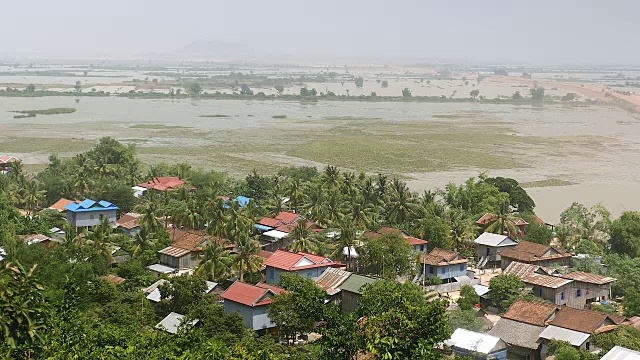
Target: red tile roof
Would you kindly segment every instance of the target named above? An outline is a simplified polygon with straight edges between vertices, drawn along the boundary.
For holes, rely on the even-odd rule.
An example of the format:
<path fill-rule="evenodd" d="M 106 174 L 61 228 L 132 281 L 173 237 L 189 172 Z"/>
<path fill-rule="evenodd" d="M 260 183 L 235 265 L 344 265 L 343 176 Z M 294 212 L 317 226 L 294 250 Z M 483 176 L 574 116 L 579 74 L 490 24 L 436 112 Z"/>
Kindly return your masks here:
<path fill-rule="evenodd" d="M 19 162 L 21 161 L 17 158 L 13 156 L 5 155 L 0 155 L 0 164 L 8 164 L 12 162 Z"/>
<path fill-rule="evenodd" d="M 137 185 L 148 189 L 153 189 L 161 191 L 174 190 L 179 187 L 186 183 L 178 177 L 157 177 L 155 178 L 143 183 Z"/>
<path fill-rule="evenodd" d="M 125 281 L 126 279 L 117 276 L 112 274 L 107 274 L 109 275 L 101 276 L 100 278 L 108 281 L 115 285 L 118 285 Z"/>
<path fill-rule="evenodd" d="M 292 271 L 320 267 L 324 267 L 328 266 L 333 267 L 343 267 L 344 265 L 340 263 L 334 262 L 328 258 L 311 254 L 301 252 L 297 253 L 281 250 L 277 250 L 272 256 L 267 259 L 264 265 L 288 271 Z M 310 264 L 299 266 L 294 266 L 305 258 L 312 264 Z"/>
<path fill-rule="evenodd" d="M 65 209 L 67 205 L 75 201 L 70 200 L 63 198 L 62 198 L 60 199 L 49 207 L 50 209 L 54 209 L 59 211 L 60 212 L 66 211 Z M 79 203 L 78 201 L 77 201 L 74 202 Z"/>
<path fill-rule="evenodd" d="M 268 217 L 265 217 L 260 220 L 256 223 L 263 225 L 275 228 L 282 224 L 282 223 L 280 220 Z"/>
<path fill-rule="evenodd" d="M 556 305 L 550 303 L 538 301 L 530 301 L 516 300 L 502 317 L 516 321 L 538 326 L 545 326 L 547 320 L 554 314 L 557 309 Z"/>
<path fill-rule="evenodd" d="M 207 236 L 203 232 L 197 231 L 189 231 L 181 229 L 173 228 L 169 228 L 168 231 L 174 243 L 171 245 L 176 247 L 186 249 L 191 251 L 198 250 L 202 247 L 201 243 L 205 241 Z M 214 239 L 214 237 L 209 237 L 210 239 Z"/>
<path fill-rule="evenodd" d="M 256 306 L 267 305 L 271 303 L 273 297 L 283 291 L 284 289 L 273 286 L 268 286 L 264 284 L 259 284 L 255 286 L 238 281 L 236 281 L 220 296 L 226 301 L 231 301 L 252 307 Z"/>
<path fill-rule="evenodd" d="M 284 223 L 289 225 L 294 223 L 301 216 L 298 214 L 290 212 L 282 211 L 274 218 L 280 220 Z"/>
<path fill-rule="evenodd" d="M 409 236 L 408 236 L 404 238 L 406 238 L 411 246 L 428 244 L 428 241 L 424 240 Z"/>

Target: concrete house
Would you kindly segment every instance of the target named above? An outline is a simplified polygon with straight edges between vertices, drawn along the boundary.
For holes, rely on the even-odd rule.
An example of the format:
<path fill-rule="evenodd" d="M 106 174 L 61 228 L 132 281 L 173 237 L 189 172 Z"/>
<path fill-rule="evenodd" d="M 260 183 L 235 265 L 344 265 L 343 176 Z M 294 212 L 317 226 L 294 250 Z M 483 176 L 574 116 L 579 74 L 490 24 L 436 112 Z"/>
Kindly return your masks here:
<path fill-rule="evenodd" d="M 525 241 L 521 241 L 516 246 L 505 249 L 501 253 L 501 268 L 505 270 L 512 261 L 515 261 L 547 267 L 560 266 L 569 266 L 572 258 L 572 254 L 562 249 L 553 247 L 548 245 L 539 244 Z"/>
<path fill-rule="evenodd" d="M 245 327 L 258 331 L 275 327 L 275 325 L 268 316 L 267 312 L 269 305 L 273 302 L 273 297 L 286 290 L 278 287 L 260 283 L 254 286 L 236 280 L 221 296 L 224 301 L 224 311 L 228 314 L 238 312 L 243 316 Z"/>
<path fill-rule="evenodd" d="M 400 229 L 388 227 L 381 227 L 377 232 L 371 231 L 365 232 L 364 235 L 365 237 L 374 238 L 382 235 L 389 234 L 396 234 L 401 236 L 407 240 L 414 251 L 421 252 L 427 252 L 428 241 L 416 238 L 411 236 L 405 232 Z"/>
<path fill-rule="evenodd" d="M 475 253 L 478 264 L 496 264 L 501 262 L 501 257 L 500 255 L 503 250 L 516 246 L 517 242 L 512 239 L 508 236 L 485 232 L 483 233 L 474 240 Z"/>
<path fill-rule="evenodd" d="M 296 253 L 282 250 L 277 250 L 265 261 L 266 283 L 280 284 L 280 275 L 283 273 L 292 273 L 297 274 L 303 277 L 309 277 L 315 281 L 323 272 L 329 268 L 341 268 L 345 265 L 333 261 L 325 257 L 301 252 Z"/>
<path fill-rule="evenodd" d="M 20 161 L 21 160 L 13 156 L 7 155 L 0 155 L 0 174 L 4 174 L 11 170 L 10 169 L 13 163 L 19 163 Z"/>
<path fill-rule="evenodd" d="M 374 283 L 379 280 L 369 277 L 355 274 L 351 274 L 338 288 L 340 291 L 340 308 L 343 313 L 350 313 L 356 310 L 363 293 L 363 286 L 367 284 Z"/>
<path fill-rule="evenodd" d="M 516 300 L 507 311 L 487 334 L 501 338 L 507 345 L 507 357 L 511 359 L 520 359 L 533 360 L 540 359 L 540 343 L 538 342 L 540 334 L 545 330 L 546 323 L 554 317 L 558 310 L 557 306 L 549 303 L 536 301 L 528 302 L 528 301 Z"/>
<path fill-rule="evenodd" d="M 430 277 L 438 277 L 444 282 L 450 282 L 459 281 L 455 278 L 460 278 L 464 280 L 468 279 L 467 270 L 468 260 L 457 253 L 458 252 L 437 248 L 435 248 L 427 254 L 421 255 L 420 260 L 421 267 L 419 268 L 418 279 L 423 276 Z"/>
<path fill-rule="evenodd" d="M 539 341 L 541 345 L 541 355 L 544 359 L 548 354 L 548 347 L 551 340 L 559 340 L 568 342 L 577 349 L 583 349 L 591 351 L 598 351 L 592 347 L 590 342 L 592 334 L 609 331 L 614 329 L 626 320 L 624 317 L 598 312 L 587 310 L 580 310 L 562 306 L 555 316 L 540 335 Z"/>
<path fill-rule="evenodd" d="M 117 211 L 120 209 L 115 205 L 109 202 L 102 200 L 97 202 L 90 199 L 86 199 L 79 203 L 72 202 L 66 205 L 65 209 L 67 212 L 67 220 L 72 226 L 79 227 L 91 227 L 100 224 L 102 216 L 110 222 L 112 223 L 116 221 Z"/>
<path fill-rule="evenodd" d="M 522 263 L 514 261 L 504 270 L 504 274 L 518 276 L 526 285 L 532 289 L 534 295 L 558 305 L 564 305 L 578 309 L 582 309 L 592 302 L 606 300 L 610 299 L 611 293 L 611 285 L 616 279 L 599 275 L 581 272 L 574 272 L 566 274 L 560 274 L 553 269 L 535 265 Z"/>
<path fill-rule="evenodd" d="M 460 357 L 470 357 L 476 360 L 490 360 L 488 359 L 505 360 L 507 357 L 507 344 L 498 337 L 486 334 L 471 331 L 464 329 L 458 328 L 445 343 L 450 346 L 453 352 Z"/>

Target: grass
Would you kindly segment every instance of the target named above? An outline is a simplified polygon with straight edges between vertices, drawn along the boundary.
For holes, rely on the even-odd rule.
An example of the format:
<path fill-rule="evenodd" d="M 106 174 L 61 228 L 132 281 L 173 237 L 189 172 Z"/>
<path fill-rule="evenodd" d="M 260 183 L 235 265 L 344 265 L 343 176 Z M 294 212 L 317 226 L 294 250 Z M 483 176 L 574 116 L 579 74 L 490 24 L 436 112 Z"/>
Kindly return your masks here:
<path fill-rule="evenodd" d="M 55 138 L 33 137 L 6 137 L 4 138 L 0 138 L 0 148 L 7 153 L 44 153 L 48 155 L 52 153 L 74 153 L 86 150 L 95 145 L 94 141 L 91 141 L 69 138 Z"/>
<path fill-rule="evenodd" d="M 189 127 L 179 126 L 173 126 L 161 124 L 136 124 L 129 126 L 129 128 L 136 129 L 185 129 Z"/>
<path fill-rule="evenodd" d="M 43 115 L 69 114 L 72 113 L 76 112 L 76 108 L 48 108 L 50 109 L 38 110 L 24 110 L 14 111 L 12 112 L 23 114 Z"/>
<path fill-rule="evenodd" d="M 16 119 L 29 118 L 36 117 L 36 115 L 32 113 L 28 113 L 28 114 L 15 115 L 14 118 Z"/>
<path fill-rule="evenodd" d="M 541 180 L 519 183 L 524 188 L 547 187 L 566 186 L 573 185 L 576 183 L 560 179 L 553 178 L 549 179 Z"/>
<path fill-rule="evenodd" d="M 274 119 L 287 119 L 287 115 L 275 115 L 271 117 Z"/>
<path fill-rule="evenodd" d="M 207 118 L 226 118 L 230 117 L 229 115 L 219 114 L 214 114 L 210 115 L 201 115 L 198 117 Z"/>

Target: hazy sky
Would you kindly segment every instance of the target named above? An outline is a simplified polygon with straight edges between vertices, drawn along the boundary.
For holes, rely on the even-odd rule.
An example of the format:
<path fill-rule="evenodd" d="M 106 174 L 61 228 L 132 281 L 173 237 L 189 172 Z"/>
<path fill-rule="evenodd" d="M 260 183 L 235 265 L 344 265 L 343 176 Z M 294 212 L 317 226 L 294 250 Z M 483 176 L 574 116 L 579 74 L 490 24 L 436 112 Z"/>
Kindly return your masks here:
<path fill-rule="evenodd" d="M 441 58 L 474 61 L 521 62 L 560 62 L 640 64 L 640 1 L 596 0 L 568 1 L 564 0 L 510 1 L 475 0 L 471 1 L 379 0 L 358 1 L 252 0 L 219 1 L 211 0 L 21 0 L 3 2 L 0 17 L 3 31 L 0 40 L 0 55 L 52 54 L 124 56 L 153 52 L 170 52 L 197 40 L 219 40 L 244 44 L 261 53 L 291 56 L 322 56 L 432 59 Z"/>

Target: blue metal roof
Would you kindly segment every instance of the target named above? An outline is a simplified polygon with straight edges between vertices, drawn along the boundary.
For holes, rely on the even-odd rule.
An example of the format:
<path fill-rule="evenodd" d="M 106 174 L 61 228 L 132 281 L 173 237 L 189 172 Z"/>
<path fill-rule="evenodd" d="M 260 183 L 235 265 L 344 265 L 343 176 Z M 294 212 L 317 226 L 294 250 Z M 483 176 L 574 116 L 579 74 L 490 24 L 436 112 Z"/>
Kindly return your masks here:
<path fill-rule="evenodd" d="M 78 204 L 74 202 L 68 204 L 65 209 L 72 212 L 85 212 L 107 210 L 119 210 L 119 208 L 113 204 L 109 202 L 102 200 L 98 202 L 90 199 L 86 199 Z"/>
<path fill-rule="evenodd" d="M 239 207 L 243 207 L 248 204 L 251 199 L 247 197 L 243 196 L 239 196 L 235 198 L 234 201 L 239 202 L 237 203 L 241 206 Z"/>

